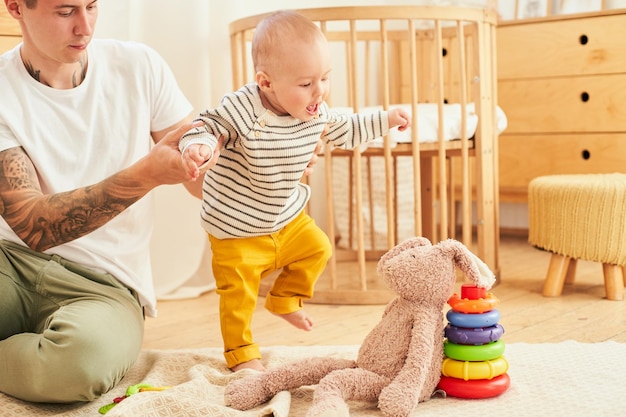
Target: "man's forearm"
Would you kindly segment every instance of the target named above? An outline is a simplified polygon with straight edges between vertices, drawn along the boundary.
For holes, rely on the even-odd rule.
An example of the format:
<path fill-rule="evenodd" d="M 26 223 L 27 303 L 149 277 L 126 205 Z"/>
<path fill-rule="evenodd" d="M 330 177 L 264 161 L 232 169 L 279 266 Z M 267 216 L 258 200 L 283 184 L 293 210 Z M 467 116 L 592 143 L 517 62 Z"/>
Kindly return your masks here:
<path fill-rule="evenodd" d="M 26 163 L 22 159 L 27 157 L 19 147 L 15 151 L 9 150 L 2 153 L 0 158 L 3 174 L 0 179 L 0 214 L 19 237 L 32 249 L 42 251 L 76 239 L 97 229 L 115 217 L 146 194 L 153 187 L 134 180 L 132 168 L 114 175 L 94 185 L 52 195 L 43 195 L 33 169 L 29 169 L 30 164 Z"/>

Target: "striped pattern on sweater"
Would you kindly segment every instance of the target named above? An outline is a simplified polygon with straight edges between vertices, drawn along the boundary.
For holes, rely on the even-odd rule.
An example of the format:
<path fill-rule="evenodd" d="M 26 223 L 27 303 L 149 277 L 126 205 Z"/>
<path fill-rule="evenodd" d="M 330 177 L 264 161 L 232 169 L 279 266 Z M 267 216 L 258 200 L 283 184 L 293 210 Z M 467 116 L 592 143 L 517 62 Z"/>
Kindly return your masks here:
<path fill-rule="evenodd" d="M 319 117 L 304 122 L 289 116 L 278 116 L 263 107 L 257 85 L 252 83 L 225 96 L 218 108 L 202 112 L 197 120 L 202 120 L 204 126 L 187 133 L 180 141 L 203 138 L 215 144 L 221 134 L 224 138 L 224 145 L 218 163 L 204 176 L 201 218 L 203 226 L 208 233 L 220 239 L 266 235 L 278 231 L 292 220 L 303 210 L 311 195 L 310 187 L 300 182 L 324 128 L 329 126 L 325 138 L 335 146 L 350 149 L 364 142 L 383 136 L 389 129 L 386 111 L 377 111 L 367 115 L 355 114 L 339 114 L 331 111 L 324 102 L 320 107 Z"/>

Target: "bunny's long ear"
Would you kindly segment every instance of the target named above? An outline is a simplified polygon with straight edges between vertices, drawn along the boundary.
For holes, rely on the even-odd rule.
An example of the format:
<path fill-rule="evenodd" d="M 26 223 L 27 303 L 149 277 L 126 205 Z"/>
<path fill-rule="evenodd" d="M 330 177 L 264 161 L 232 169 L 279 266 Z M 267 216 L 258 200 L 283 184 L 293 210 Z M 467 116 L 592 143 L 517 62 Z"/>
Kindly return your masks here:
<path fill-rule="evenodd" d="M 488 289 L 492 287 L 496 280 L 495 274 L 491 271 L 489 267 L 476 255 L 472 252 L 468 250 L 469 255 L 473 260 L 477 267 L 479 272 L 477 280 L 474 281 L 477 286 Z"/>
<path fill-rule="evenodd" d="M 473 253 L 464 245 L 460 242 L 452 239 L 449 239 L 440 243 L 453 249 L 453 259 L 455 263 L 464 274 L 475 284 L 479 287 L 489 289 L 492 287 L 495 282 L 495 276 L 486 264 L 477 256 Z"/>

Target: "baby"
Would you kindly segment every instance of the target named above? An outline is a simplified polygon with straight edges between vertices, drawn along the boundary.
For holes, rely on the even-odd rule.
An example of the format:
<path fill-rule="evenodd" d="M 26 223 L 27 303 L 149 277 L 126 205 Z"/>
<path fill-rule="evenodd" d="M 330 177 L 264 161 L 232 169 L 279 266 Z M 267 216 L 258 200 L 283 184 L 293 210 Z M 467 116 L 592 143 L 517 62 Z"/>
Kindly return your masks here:
<path fill-rule="evenodd" d="M 329 92 L 329 75 L 331 71 L 330 49 L 327 40 L 317 25 L 294 11 L 279 11 L 268 16 L 256 28 L 252 43 L 252 53 L 256 80 L 225 96 L 218 108 L 204 111 L 197 118 L 205 124 L 186 133 L 180 141 L 179 146 L 185 165 L 190 172 L 198 172 L 199 167 L 211 160 L 218 138 L 223 136 L 223 144 L 218 162 L 204 176 L 201 220 L 210 240 L 213 257 L 212 266 L 220 299 L 220 316 L 225 358 L 229 368 L 234 371 L 244 368 L 263 370 L 259 346 L 252 340 L 251 325 L 261 279 L 274 271 L 281 270 L 266 297 L 265 308 L 300 329 L 311 331 L 313 322 L 303 309 L 303 301 L 312 297 L 315 284 L 333 251 L 328 237 L 304 211 L 311 189 L 300 181 L 317 150 L 320 138 L 336 146 L 349 149 L 386 134 L 392 126 L 404 130 L 410 126 L 410 116 L 400 109 L 362 114 L 341 114 L 333 112 L 325 102 Z"/>

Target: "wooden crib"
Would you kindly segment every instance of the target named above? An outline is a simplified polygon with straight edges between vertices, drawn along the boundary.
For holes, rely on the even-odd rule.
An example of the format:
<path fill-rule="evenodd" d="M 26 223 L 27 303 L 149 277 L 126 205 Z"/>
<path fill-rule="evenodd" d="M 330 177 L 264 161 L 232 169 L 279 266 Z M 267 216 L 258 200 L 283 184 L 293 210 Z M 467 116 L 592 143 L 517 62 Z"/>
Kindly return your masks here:
<path fill-rule="evenodd" d="M 405 106 L 412 113 L 413 125 L 409 132 L 393 132 L 370 146 L 348 151 L 326 147 L 322 161 L 308 180 L 314 192 L 308 210 L 325 229 L 334 246 L 334 255 L 316 287 L 312 302 L 338 304 L 372 304 L 388 302 L 392 294 L 376 274 L 375 265 L 381 254 L 409 236 L 424 235 L 434 242 L 448 238 L 456 238 L 473 250 L 498 274 L 498 194 L 497 137 L 501 126 L 496 100 L 495 31 L 498 13 L 491 6 L 485 9 L 423 6 L 362 6 L 302 9 L 298 11 L 318 23 L 331 44 L 333 60 L 329 106 L 364 112 L 371 107 L 390 108 L 397 105 Z M 250 43 L 254 29 L 265 14 L 240 19 L 230 24 L 233 81 L 235 88 L 254 79 L 250 53 Z"/>

